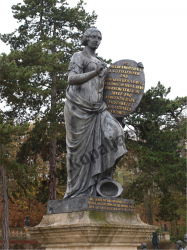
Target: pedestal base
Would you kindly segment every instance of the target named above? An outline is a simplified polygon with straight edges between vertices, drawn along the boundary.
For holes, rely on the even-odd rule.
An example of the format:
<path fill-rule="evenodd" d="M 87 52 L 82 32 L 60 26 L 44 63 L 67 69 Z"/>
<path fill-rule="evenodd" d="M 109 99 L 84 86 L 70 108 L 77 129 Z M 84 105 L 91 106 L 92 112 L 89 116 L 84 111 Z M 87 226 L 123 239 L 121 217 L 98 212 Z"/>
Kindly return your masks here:
<path fill-rule="evenodd" d="M 32 238 L 36 239 L 44 247 L 48 250 L 57 250 L 61 249 L 66 250 L 116 250 L 137 250 L 137 246 L 140 246 L 141 244 L 157 227 L 145 224 L 140 219 L 138 214 L 127 213 L 92 211 L 83 211 L 77 212 L 45 215 L 39 225 L 28 230 Z"/>
<path fill-rule="evenodd" d="M 78 245 L 73 247 L 68 245 L 67 246 L 61 245 L 60 244 L 58 248 L 48 247 L 47 246 L 46 250 L 62 250 L 60 249 L 67 250 L 137 250 L 137 248 L 135 245 L 133 248 L 132 244 L 130 247 L 127 243 L 127 245 L 116 245 L 116 244 L 112 246 L 113 245 L 104 246 L 103 244 L 102 247 L 99 243 L 98 247 L 96 243 L 94 246 L 92 246 L 89 244 L 85 244 L 83 245 L 78 246 Z"/>

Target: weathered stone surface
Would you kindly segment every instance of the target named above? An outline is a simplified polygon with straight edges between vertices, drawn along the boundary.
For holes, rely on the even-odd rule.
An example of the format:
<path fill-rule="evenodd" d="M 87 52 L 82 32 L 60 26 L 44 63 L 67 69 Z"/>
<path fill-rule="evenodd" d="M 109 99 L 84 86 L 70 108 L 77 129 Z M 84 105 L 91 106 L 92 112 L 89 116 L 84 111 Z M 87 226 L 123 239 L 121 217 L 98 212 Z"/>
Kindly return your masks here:
<path fill-rule="evenodd" d="M 155 226 L 148 225 L 142 222 L 137 214 L 123 213 L 117 213 L 94 211 L 81 211 L 83 212 L 78 212 L 58 214 L 45 215 L 39 225 L 29 230 L 31 237 L 36 239 L 40 243 L 48 250 L 61 249 L 78 250 L 89 249 L 94 250 L 99 249 L 114 250 L 121 249 L 136 250 L 141 244 L 152 232 L 156 230 Z"/>
<path fill-rule="evenodd" d="M 107 211 L 110 212 L 120 212 L 133 213 L 134 211 L 134 201 L 129 199 L 120 199 L 109 197 L 111 198 L 106 198 L 94 196 L 89 197 L 87 196 L 83 196 L 85 197 L 80 197 L 67 199 L 59 200 L 52 200 L 48 201 L 47 206 L 47 213 L 50 214 L 57 214 L 62 213 L 75 212 L 87 210 Z"/>

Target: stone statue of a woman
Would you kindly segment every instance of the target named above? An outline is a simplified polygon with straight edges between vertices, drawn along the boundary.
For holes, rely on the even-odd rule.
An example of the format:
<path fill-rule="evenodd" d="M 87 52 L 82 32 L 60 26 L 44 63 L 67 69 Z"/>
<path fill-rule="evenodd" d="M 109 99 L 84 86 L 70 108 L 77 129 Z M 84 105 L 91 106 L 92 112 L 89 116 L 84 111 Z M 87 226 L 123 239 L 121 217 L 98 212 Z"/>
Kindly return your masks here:
<path fill-rule="evenodd" d="M 103 100 L 103 91 L 105 79 L 107 71 L 106 66 L 95 54 L 96 49 L 98 48 L 102 39 L 102 35 L 100 31 L 94 27 L 90 27 L 84 34 L 82 43 L 85 47 L 83 51 L 78 52 L 74 54 L 69 65 L 68 74 L 68 81 L 69 85 L 67 89 L 64 113 L 66 127 L 67 161 L 67 173 L 68 177 L 67 184 L 67 189 L 64 198 L 69 198 L 85 196 L 97 195 L 96 190 L 96 185 L 102 180 L 107 179 L 111 179 L 114 172 L 117 161 L 127 152 L 124 141 L 124 133 L 122 127 L 113 115 L 107 110 L 107 106 Z"/>

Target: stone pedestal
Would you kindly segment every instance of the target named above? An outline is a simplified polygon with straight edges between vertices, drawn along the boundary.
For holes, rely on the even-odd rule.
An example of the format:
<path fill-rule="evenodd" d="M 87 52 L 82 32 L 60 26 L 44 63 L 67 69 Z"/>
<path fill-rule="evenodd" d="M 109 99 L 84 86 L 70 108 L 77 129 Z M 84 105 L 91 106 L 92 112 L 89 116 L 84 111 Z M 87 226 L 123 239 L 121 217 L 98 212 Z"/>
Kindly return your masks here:
<path fill-rule="evenodd" d="M 133 250 L 137 250 L 137 246 L 140 246 L 141 244 L 157 227 L 143 223 L 138 214 L 130 213 L 91 211 L 82 211 L 78 212 L 55 214 L 49 214 L 44 216 L 41 222 L 38 226 L 29 229 L 29 232 L 32 238 L 36 239 L 47 250 L 55 250 L 59 249 L 68 250 Z"/>
<path fill-rule="evenodd" d="M 29 229 L 30 227 L 29 226 L 26 226 L 24 227 L 25 231 L 27 240 L 28 239 L 32 238 L 31 237 L 29 233 Z"/>
<path fill-rule="evenodd" d="M 165 233 L 164 236 L 164 240 L 169 241 L 170 241 L 170 234 L 169 233 Z"/>

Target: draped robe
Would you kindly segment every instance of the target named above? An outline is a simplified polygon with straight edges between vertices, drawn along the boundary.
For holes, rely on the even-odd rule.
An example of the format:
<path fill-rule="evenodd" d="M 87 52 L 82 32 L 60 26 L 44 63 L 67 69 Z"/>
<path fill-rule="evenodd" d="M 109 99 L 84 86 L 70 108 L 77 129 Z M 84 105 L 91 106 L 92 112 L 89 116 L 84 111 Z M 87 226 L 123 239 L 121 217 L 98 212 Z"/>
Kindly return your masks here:
<path fill-rule="evenodd" d="M 111 178 L 115 170 L 115 166 L 117 162 L 127 151 L 125 146 L 123 129 L 120 124 L 112 114 L 107 110 L 107 106 L 103 100 L 103 93 L 104 83 L 107 71 L 108 70 L 104 69 L 99 75 L 84 83 L 79 85 L 69 85 L 66 92 L 66 99 L 64 111 L 66 130 L 67 160 L 67 188 L 64 198 L 96 195 L 96 186 L 102 179 Z M 100 59 L 90 56 L 85 51 L 74 53 L 69 66 L 69 71 L 73 71 L 77 74 L 83 74 L 92 71 L 96 68 L 96 65 L 102 63 Z"/>

